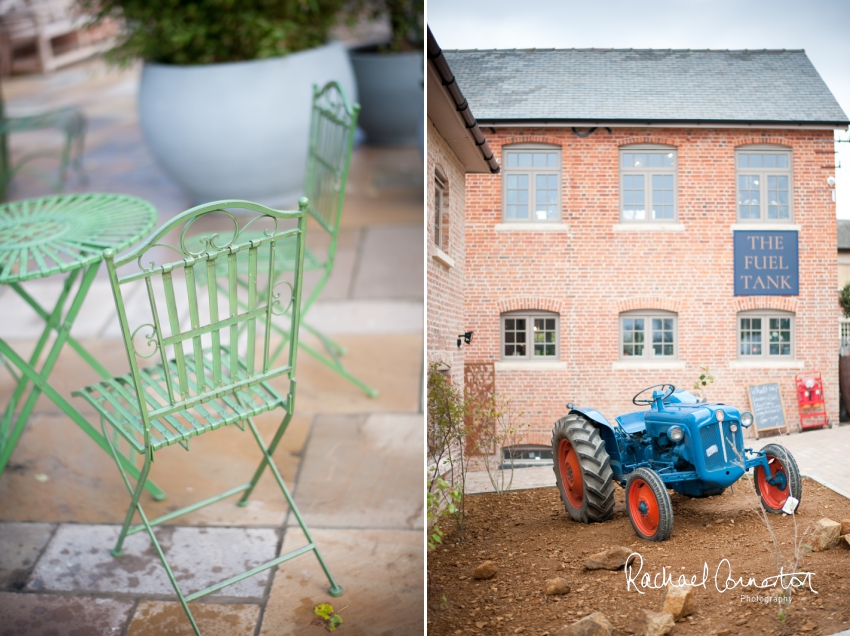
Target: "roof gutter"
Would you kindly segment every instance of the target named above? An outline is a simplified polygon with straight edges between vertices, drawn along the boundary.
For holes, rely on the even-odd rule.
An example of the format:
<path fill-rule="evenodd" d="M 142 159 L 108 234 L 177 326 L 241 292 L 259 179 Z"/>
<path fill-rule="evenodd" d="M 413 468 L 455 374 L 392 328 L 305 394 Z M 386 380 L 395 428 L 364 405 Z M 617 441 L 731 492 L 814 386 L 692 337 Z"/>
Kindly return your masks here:
<path fill-rule="evenodd" d="M 629 119 L 606 120 L 602 119 L 565 119 L 549 118 L 547 119 L 505 119 L 479 120 L 479 125 L 486 127 L 597 127 L 661 127 L 674 128 L 679 127 L 700 128 L 752 128 L 785 129 L 793 128 L 806 129 L 816 129 L 847 130 L 850 125 L 849 121 L 823 122 L 777 121 L 747 121 L 713 120 L 687 120 L 653 119 L 649 120 Z"/>
<path fill-rule="evenodd" d="M 472 113 L 467 102 L 460 90 L 448 64 L 429 27 L 427 31 L 427 58 L 433 65 L 452 100 L 467 129 L 472 136 L 479 151 L 489 166 L 491 173 L 496 173 L 500 172 L 500 167 L 478 123 Z"/>

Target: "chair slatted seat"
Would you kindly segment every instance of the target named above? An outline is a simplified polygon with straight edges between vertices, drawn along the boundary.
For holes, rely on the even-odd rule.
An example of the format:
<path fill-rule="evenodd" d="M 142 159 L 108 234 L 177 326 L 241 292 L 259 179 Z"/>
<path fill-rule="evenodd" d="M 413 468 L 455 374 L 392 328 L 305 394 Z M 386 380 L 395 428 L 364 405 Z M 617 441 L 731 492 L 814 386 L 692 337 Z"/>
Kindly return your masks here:
<path fill-rule="evenodd" d="M 267 382 L 246 385 L 241 389 L 173 412 L 169 403 L 166 374 L 170 375 L 172 385 L 178 382 L 177 362 L 172 359 L 165 368 L 161 363 L 140 369 L 143 394 L 151 413 L 151 449 L 156 450 L 175 443 L 186 444 L 189 438 L 222 426 L 240 422 L 286 404 L 286 400 Z M 144 451 L 144 424 L 131 373 L 81 388 L 77 393 L 87 401 L 140 453 Z M 197 392 L 196 369 L 193 364 L 187 364 L 189 386 L 193 392 Z M 205 374 L 211 379 L 214 373 L 211 354 L 205 352 L 203 356 Z M 240 365 L 239 381 L 248 379 L 244 366 Z M 157 417 L 155 413 L 160 410 L 171 411 Z M 222 355 L 229 355 L 228 349 L 222 349 Z"/>
<path fill-rule="evenodd" d="M 330 573 L 272 457 L 293 416 L 295 401 L 295 367 L 300 321 L 308 200 L 302 197 L 296 212 L 283 212 L 245 201 L 222 201 L 192 208 L 168 222 L 130 254 L 119 259 L 108 249 L 104 254 L 131 372 L 107 379 L 72 392 L 92 405 L 100 416 L 101 427 L 132 500 L 112 555 L 120 558 L 126 536 L 146 530 L 197 636 L 201 635 L 187 603 L 306 553 L 313 551 L 330 583 L 329 593 L 335 597 L 343 592 Z M 238 504 L 244 506 L 265 469 L 270 470 L 306 538 L 308 544 L 187 596 L 181 591 L 152 527 L 240 493 Z M 147 517 L 140 499 L 156 453 L 177 443 L 190 451 L 190 439 L 230 424 L 251 432 L 262 454 L 251 480 L 222 493 L 152 520 Z M 197 220 L 214 216 L 233 224 L 232 236 L 222 239 L 220 231 L 187 240 L 187 231 Z M 141 454 L 145 461 L 134 486 L 123 466 L 114 439 L 125 439 L 130 452 Z M 273 317 L 287 317 L 288 360 L 278 364 L 272 348 Z M 268 445 L 262 438 L 252 418 L 275 409 L 285 410 L 279 427 Z M 133 302 L 133 315 L 128 315 L 125 296 L 132 296 L 140 281 L 145 287 L 147 303 Z M 288 391 L 278 392 L 269 382 L 288 378 Z M 179 254 L 177 261 L 155 264 L 172 251 Z M 240 226 L 243 212 L 253 213 L 257 216 Z M 281 259 L 291 265 L 284 273 L 276 267 Z M 242 278 L 239 262 L 244 259 L 247 268 Z M 178 246 L 167 243 L 179 232 Z M 142 523 L 131 525 L 137 513 Z M 115 435 L 108 435 L 106 425 L 113 428 Z"/>

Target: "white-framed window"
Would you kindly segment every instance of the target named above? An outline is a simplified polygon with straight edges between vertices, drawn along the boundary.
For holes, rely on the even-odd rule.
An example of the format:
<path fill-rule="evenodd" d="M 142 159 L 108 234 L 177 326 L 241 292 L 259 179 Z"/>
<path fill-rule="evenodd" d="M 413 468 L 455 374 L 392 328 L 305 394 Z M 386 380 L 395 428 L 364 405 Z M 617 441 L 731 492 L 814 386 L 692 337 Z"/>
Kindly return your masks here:
<path fill-rule="evenodd" d="M 765 222 L 774 223 L 793 222 L 793 194 L 792 153 L 790 149 L 776 146 L 744 146 L 735 150 L 737 206 L 737 217 L 739 222 Z"/>
<path fill-rule="evenodd" d="M 668 146 L 642 144 L 621 147 L 619 156 L 620 172 L 620 222 L 675 222 L 678 217 L 678 199 L 677 152 L 676 148 Z"/>
<path fill-rule="evenodd" d="M 504 223 L 547 222 L 555 222 L 561 219 L 561 148 L 556 146 L 519 144 L 503 148 L 502 169 L 502 218 Z"/>
<path fill-rule="evenodd" d="M 560 359 L 559 336 L 559 315 L 553 312 L 531 310 L 527 311 L 512 311 L 501 314 L 500 320 L 501 324 L 501 361 L 556 361 Z"/>
<path fill-rule="evenodd" d="M 619 356 L 620 360 L 678 360 L 678 318 L 676 313 L 662 310 L 635 310 L 621 313 L 619 317 L 620 343 Z"/>
<path fill-rule="evenodd" d="M 774 310 L 753 310 L 739 313 L 737 318 L 738 346 L 738 358 L 742 360 L 768 359 L 779 360 L 795 360 L 795 317 L 793 313 Z"/>
<path fill-rule="evenodd" d="M 443 218 L 445 197 L 448 184 L 448 180 L 446 174 L 438 163 L 435 167 L 435 176 L 434 181 L 435 185 L 434 226 L 434 232 L 433 236 L 434 244 L 441 249 L 445 249 L 445 241 L 443 237 L 444 227 Z"/>

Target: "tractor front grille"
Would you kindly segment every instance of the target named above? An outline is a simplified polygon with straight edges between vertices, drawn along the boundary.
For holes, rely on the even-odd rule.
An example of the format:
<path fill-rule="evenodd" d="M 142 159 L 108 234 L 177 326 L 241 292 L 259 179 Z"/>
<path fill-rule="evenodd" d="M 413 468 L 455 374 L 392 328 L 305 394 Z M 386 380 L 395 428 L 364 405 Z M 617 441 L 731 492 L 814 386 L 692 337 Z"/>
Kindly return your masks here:
<path fill-rule="evenodd" d="M 702 451 L 706 469 L 711 470 L 721 469 L 725 466 L 723 449 L 721 448 L 722 441 L 718 432 L 718 427 L 717 423 L 713 423 L 700 428 L 700 438 L 702 445 Z"/>

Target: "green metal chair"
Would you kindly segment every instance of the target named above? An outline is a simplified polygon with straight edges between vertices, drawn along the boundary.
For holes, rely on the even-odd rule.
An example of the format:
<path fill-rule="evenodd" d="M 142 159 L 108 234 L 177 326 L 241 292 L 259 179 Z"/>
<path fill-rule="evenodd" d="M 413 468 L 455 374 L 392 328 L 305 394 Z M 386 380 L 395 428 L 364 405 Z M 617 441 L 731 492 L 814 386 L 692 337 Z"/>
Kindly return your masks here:
<path fill-rule="evenodd" d="M 62 191 L 67 181 L 69 167 L 75 169 L 80 176 L 81 180 L 85 182 L 85 175 L 82 168 L 82 160 L 86 121 L 81 111 L 73 106 L 53 110 L 30 116 L 18 117 L 6 117 L 1 95 L 0 97 L 0 200 L 5 200 L 7 187 L 12 178 L 19 172 L 28 170 L 44 178 L 46 171 L 30 167 L 30 162 L 38 158 L 59 156 L 59 169 L 55 180 L 46 177 L 57 191 Z M 21 157 L 13 164 L 10 160 L 8 149 L 8 136 L 13 133 L 41 130 L 52 128 L 59 129 L 64 135 L 65 140 L 61 150 L 40 150 Z"/>
<path fill-rule="evenodd" d="M 314 84 L 311 121 L 304 191 L 309 201 L 308 213 L 327 235 L 329 243 L 325 254 L 317 254 L 307 248 L 304 262 L 305 270 L 320 270 L 321 275 L 314 289 L 301 308 L 302 315 L 306 314 L 323 289 L 333 270 L 344 197 L 357 120 L 360 108 L 359 104 L 351 105 L 339 83 L 332 81 L 320 89 Z M 339 359 L 346 354 L 346 349 L 304 320 L 303 329 L 320 339 L 323 351 L 299 339 L 299 346 L 306 352 L 361 389 L 372 398 L 379 392 L 350 373 Z M 278 258 L 277 272 L 289 270 L 291 258 Z M 247 284 L 245 276 L 247 262 L 243 257 L 240 261 L 240 279 L 243 285 Z M 287 342 L 284 338 L 274 352 L 275 357 L 283 351 Z M 260 254 L 260 259 L 266 259 L 269 251 L 265 250 Z M 286 329 L 276 328 L 279 333 L 286 335 Z"/>
<path fill-rule="evenodd" d="M 314 552 L 330 583 L 330 595 L 338 596 L 343 590 L 332 577 L 299 512 L 272 457 L 292 417 L 295 403 L 296 346 L 299 330 L 308 200 L 301 198 L 297 212 L 282 212 L 244 201 L 223 201 L 195 207 L 172 219 L 129 255 L 117 260 L 111 249 L 104 253 L 131 371 L 73 392 L 95 407 L 101 418 L 101 425 L 132 500 L 112 554 L 120 558 L 125 537 L 146 530 L 196 634 L 200 633 L 187 603 L 307 552 Z M 267 466 L 271 471 L 307 539 L 307 545 L 188 596 L 180 590 L 152 527 L 241 492 L 240 505 L 244 505 Z M 140 498 L 156 452 L 176 443 L 188 450 L 191 438 L 232 423 L 244 428 L 246 422 L 263 456 L 250 481 L 213 497 L 151 520 L 146 516 Z M 288 315 L 289 354 L 287 363 L 274 366 L 270 341 L 273 315 Z M 217 216 L 233 226 L 232 237 L 224 240 L 219 232 L 202 236 L 196 245 L 186 232 L 197 221 L 210 222 Z M 282 407 L 286 414 L 268 446 L 263 442 L 252 417 Z M 141 281 L 148 292 L 143 314 L 129 316 L 125 298 L 129 284 Z M 113 436 L 127 443 L 127 453 L 143 456 L 143 466 L 134 487 L 119 458 L 122 443 L 112 443 Z M 248 264 L 247 287 L 238 282 L 237 259 L 243 254 Z M 268 382 L 283 375 L 289 380 L 286 396 L 279 394 Z M 158 264 L 150 261 L 170 249 L 178 253 L 179 260 Z M 282 277 L 276 269 L 279 253 L 287 255 L 290 271 Z M 257 239 L 246 239 L 246 227 L 266 226 Z M 164 244 L 165 236 L 180 229 L 178 246 Z M 178 299 L 188 300 L 188 317 L 182 319 Z M 240 227 L 239 218 L 250 211 L 257 215 Z M 261 267 L 259 253 L 268 251 L 268 259 Z M 137 512 L 142 523 L 130 526 Z M 115 435 L 107 435 L 106 424 L 113 428 Z M 199 280 L 198 272 L 203 271 L 205 282 Z M 296 227 L 283 227 L 294 220 Z"/>

